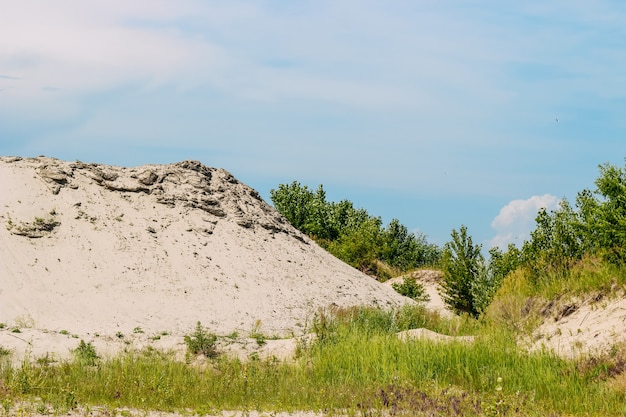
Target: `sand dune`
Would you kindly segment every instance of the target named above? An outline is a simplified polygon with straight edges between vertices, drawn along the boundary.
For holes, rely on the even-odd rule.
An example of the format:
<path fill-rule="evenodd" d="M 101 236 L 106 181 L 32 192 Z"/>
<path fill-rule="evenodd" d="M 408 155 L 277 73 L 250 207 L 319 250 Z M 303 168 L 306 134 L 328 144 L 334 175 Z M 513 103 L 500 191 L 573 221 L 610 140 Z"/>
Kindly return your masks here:
<path fill-rule="evenodd" d="M 19 334 L 9 333 L 12 328 L 23 328 L 22 335 L 38 341 L 44 347 L 24 346 L 39 353 L 60 346 L 63 354 L 79 337 L 96 342 L 124 338 L 126 343 L 144 343 L 147 338 L 166 333 L 180 343 L 182 336 L 192 331 L 197 321 L 217 334 L 246 334 L 254 329 L 269 335 L 303 334 L 319 307 L 357 305 L 398 306 L 411 301 L 332 256 L 294 228 L 254 190 L 238 181 L 225 170 L 208 167 L 194 161 L 165 165 L 151 165 L 129 168 L 63 161 L 46 157 L 30 158 L 0 157 L 0 278 L 0 322 L 7 326 L 0 333 L 0 345 L 20 346 Z M 42 332 L 56 341 L 45 342 Z"/>

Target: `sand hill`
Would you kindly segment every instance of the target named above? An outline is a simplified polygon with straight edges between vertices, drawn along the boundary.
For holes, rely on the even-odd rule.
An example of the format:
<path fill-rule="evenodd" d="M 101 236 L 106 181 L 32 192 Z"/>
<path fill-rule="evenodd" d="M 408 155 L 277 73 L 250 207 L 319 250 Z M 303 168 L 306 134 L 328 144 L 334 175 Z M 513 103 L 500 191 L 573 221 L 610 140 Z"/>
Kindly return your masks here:
<path fill-rule="evenodd" d="M 0 157 L 0 322 L 6 325 L 0 333 L 0 343 L 42 353 L 49 350 L 65 352 L 76 345 L 77 337 L 95 341 L 125 339 L 125 343 L 165 334 L 180 343 L 182 335 L 190 333 L 198 321 L 217 334 L 246 334 L 254 330 L 269 335 L 303 334 L 319 307 L 356 305 L 397 306 L 411 301 L 330 255 L 307 237 L 295 229 L 253 189 L 240 182 L 225 170 L 208 167 L 196 161 L 128 168 L 80 162 L 68 162 L 46 157 L 30 158 Z M 11 333 L 17 327 L 22 333 Z"/>

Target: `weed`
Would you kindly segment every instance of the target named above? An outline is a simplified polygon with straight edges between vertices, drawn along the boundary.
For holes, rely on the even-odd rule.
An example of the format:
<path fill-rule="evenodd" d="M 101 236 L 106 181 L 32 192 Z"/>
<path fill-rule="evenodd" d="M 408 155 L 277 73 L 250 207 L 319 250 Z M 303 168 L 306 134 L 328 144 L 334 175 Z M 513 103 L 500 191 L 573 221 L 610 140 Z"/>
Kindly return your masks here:
<path fill-rule="evenodd" d="M 4 413 L 8 415 L 11 409 L 12 404 L 13 406 L 12 401 L 8 398 L 2 400 L 2 408 L 4 411 Z"/>
<path fill-rule="evenodd" d="M 50 353 L 46 353 L 44 356 L 37 358 L 36 363 L 44 368 L 51 365 L 52 363 L 56 362 L 53 357 L 48 354 Z"/>
<path fill-rule="evenodd" d="M 134 328 L 133 331 L 134 334 L 143 334 L 144 332 L 142 328 L 138 326 Z"/>
<path fill-rule="evenodd" d="M 11 352 L 10 349 L 5 348 L 1 346 L 0 347 L 0 357 L 2 357 L 10 355 Z"/>
<path fill-rule="evenodd" d="M 61 330 L 60 329 L 59 334 L 64 335 L 68 335 L 70 334 L 69 331 L 65 330 Z"/>
<path fill-rule="evenodd" d="M 14 223 L 10 217 L 8 219 L 6 228 L 13 234 L 33 238 L 39 238 L 52 231 L 61 224 L 54 218 L 57 214 L 56 210 L 52 209 L 47 217 L 35 217 L 33 221 L 27 222 Z"/>
<path fill-rule="evenodd" d="M 249 336 L 251 338 L 255 339 L 259 347 L 265 345 L 266 343 L 266 337 L 260 331 L 261 324 L 261 320 L 257 320 L 254 326 L 252 331 Z"/>
<path fill-rule="evenodd" d="M 29 316 L 20 316 L 15 319 L 15 323 L 16 327 L 25 328 L 32 328 L 35 326 L 35 322 L 33 318 Z"/>
<path fill-rule="evenodd" d="M 218 355 L 215 345 L 218 337 L 215 334 L 207 332 L 202 326 L 200 321 L 198 321 L 194 332 L 190 335 L 184 336 L 184 340 L 187 346 L 188 353 L 196 355 L 201 354 L 208 358 L 212 358 Z"/>
<path fill-rule="evenodd" d="M 124 338 L 124 334 L 120 331 L 116 332 L 115 336 L 120 339 L 123 339 Z"/>
<path fill-rule="evenodd" d="M 81 363 L 85 365 L 92 366 L 97 364 L 99 357 L 94 347 L 91 342 L 85 343 L 82 338 L 78 346 L 73 352 L 77 360 Z"/>
<path fill-rule="evenodd" d="M 37 404 L 36 409 L 38 415 L 45 415 L 49 414 L 49 412 L 48 408 L 45 403 L 41 402 Z"/>

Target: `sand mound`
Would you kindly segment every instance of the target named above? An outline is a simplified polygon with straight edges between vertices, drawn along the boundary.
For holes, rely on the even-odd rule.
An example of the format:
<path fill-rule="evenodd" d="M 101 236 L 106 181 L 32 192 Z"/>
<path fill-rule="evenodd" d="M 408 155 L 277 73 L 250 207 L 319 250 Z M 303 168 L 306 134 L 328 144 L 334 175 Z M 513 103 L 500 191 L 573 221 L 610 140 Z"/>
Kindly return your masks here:
<path fill-rule="evenodd" d="M 623 294 L 613 294 L 617 297 L 611 298 L 600 295 L 583 299 L 575 299 L 560 303 L 556 303 L 549 311 L 549 315 L 533 334 L 533 340 L 530 346 L 532 350 L 549 349 L 563 357 L 570 358 L 604 353 L 609 351 L 617 345 L 625 343 L 626 339 L 624 331 L 626 327 L 626 299 Z"/>
<path fill-rule="evenodd" d="M 411 301 L 332 256 L 294 228 L 253 190 L 222 169 L 211 168 L 194 161 L 129 168 L 65 161 L 44 157 L 32 158 L 0 157 L 0 277 L 0 322 L 7 326 L 0 333 L 0 346 L 9 340 L 27 339 L 16 333 L 7 334 L 14 328 L 43 331 L 73 339 L 106 337 L 139 343 L 146 338 L 156 335 L 181 336 L 192 331 L 197 321 L 218 334 L 246 334 L 253 330 L 270 335 L 302 334 L 319 307 L 361 305 L 392 307 Z"/>

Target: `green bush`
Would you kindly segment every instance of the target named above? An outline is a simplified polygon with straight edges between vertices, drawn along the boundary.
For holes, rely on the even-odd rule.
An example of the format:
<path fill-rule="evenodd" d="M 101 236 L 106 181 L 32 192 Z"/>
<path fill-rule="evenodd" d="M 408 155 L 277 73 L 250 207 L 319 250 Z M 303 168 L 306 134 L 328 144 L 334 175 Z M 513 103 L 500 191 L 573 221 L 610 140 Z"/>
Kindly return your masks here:
<path fill-rule="evenodd" d="M 190 335 L 185 335 L 184 340 L 187 346 L 188 353 L 196 355 L 201 354 L 208 358 L 216 357 L 218 354 L 216 347 L 217 336 L 215 334 L 207 332 L 202 326 L 200 321 L 198 321 L 194 332 Z"/>
<path fill-rule="evenodd" d="M 94 347 L 91 342 L 86 343 L 82 338 L 78 346 L 73 352 L 75 357 L 76 357 L 77 361 L 85 365 L 92 366 L 97 364 L 99 357 Z"/>
<path fill-rule="evenodd" d="M 393 283 L 392 288 L 402 295 L 410 298 L 418 302 L 426 302 L 430 300 L 429 296 L 426 292 L 424 287 L 421 283 L 417 282 L 416 278 L 412 276 L 408 276 L 410 277 L 405 277 L 402 283 Z"/>
<path fill-rule="evenodd" d="M 392 220 L 387 227 L 383 227 L 381 217 L 371 216 L 365 209 L 356 209 L 350 201 L 328 202 L 322 184 L 315 192 L 295 181 L 290 184 L 283 184 L 269 192 L 275 208 L 297 229 L 313 238 L 333 255 L 358 269 L 382 279 L 387 278 L 385 271 L 390 268 L 380 267 L 382 263 L 401 272 L 427 265 L 435 265 L 441 256 L 440 248 L 427 242 L 425 236 L 412 233 L 396 219 Z"/>

